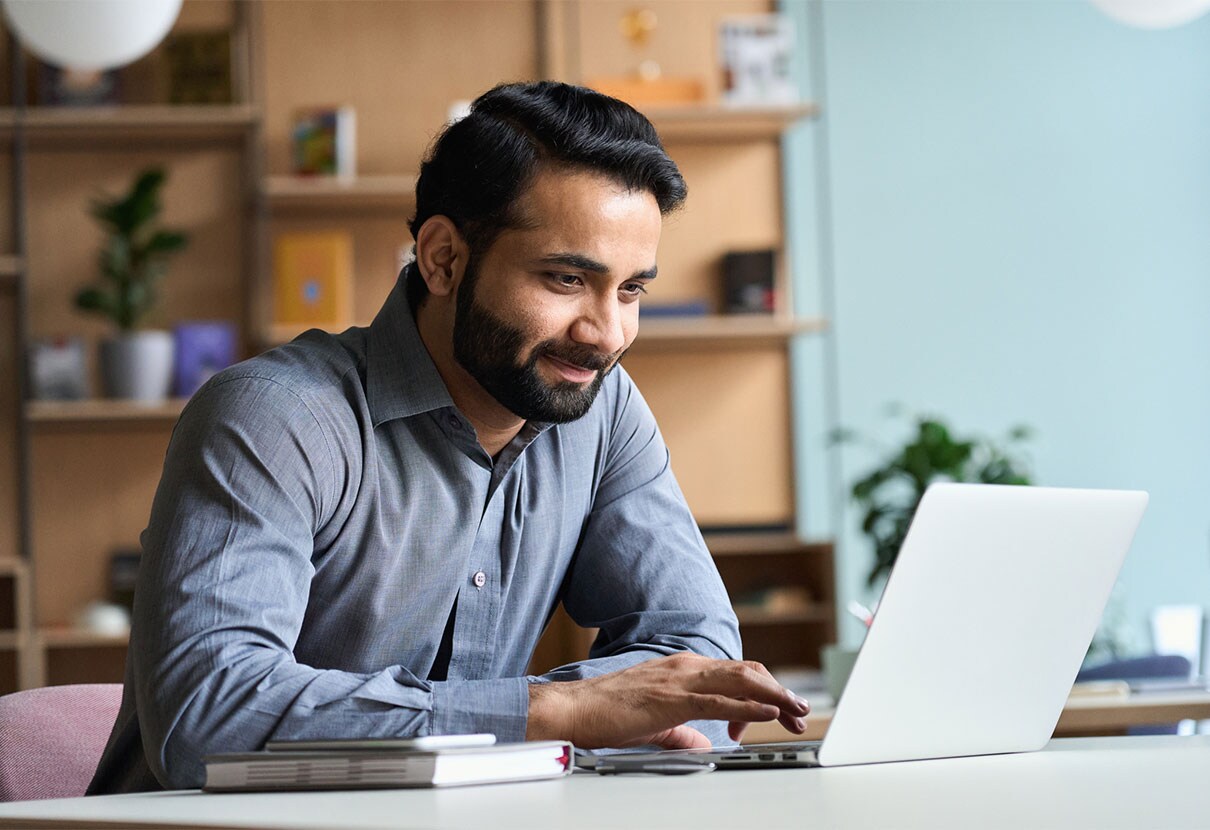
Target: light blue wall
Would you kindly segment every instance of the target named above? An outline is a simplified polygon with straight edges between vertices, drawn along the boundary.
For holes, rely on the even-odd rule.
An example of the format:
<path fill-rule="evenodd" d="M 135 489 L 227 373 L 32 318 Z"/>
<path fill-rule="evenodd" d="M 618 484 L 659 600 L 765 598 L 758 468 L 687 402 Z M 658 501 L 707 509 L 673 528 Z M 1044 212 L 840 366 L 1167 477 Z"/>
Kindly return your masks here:
<path fill-rule="evenodd" d="M 1119 583 L 1125 611 L 1142 645 L 1146 610 L 1159 603 L 1210 601 L 1210 16 L 1170 31 L 1142 31 L 1115 23 L 1084 2 L 801 2 L 789 0 L 808 54 L 803 83 L 824 103 L 824 117 L 788 138 L 788 218 L 801 313 L 825 312 L 834 319 L 832 335 L 797 345 L 795 368 L 801 529 L 811 536 L 838 536 L 841 597 L 860 596 L 870 556 L 839 491 L 877 459 L 868 450 L 827 450 L 823 436 L 834 422 L 894 440 L 900 434 L 881 412 L 888 401 L 947 417 L 958 428 L 994 435 L 1021 421 L 1040 433 L 1031 446 L 1038 484 L 1148 489 L 1153 499 Z M 860 630 L 846 623 L 846 640 Z"/>

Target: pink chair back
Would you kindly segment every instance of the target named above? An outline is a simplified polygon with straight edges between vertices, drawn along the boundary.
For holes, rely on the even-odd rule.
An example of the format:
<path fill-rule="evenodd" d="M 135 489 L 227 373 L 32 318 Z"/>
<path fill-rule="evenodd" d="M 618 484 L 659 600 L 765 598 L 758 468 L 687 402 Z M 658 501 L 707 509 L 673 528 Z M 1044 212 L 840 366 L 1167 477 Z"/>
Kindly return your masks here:
<path fill-rule="evenodd" d="M 0 697 L 0 801 L 13 801 L 83 796 L 97 766 L 117 717 L 123 689 L 121 684 L 91 684 L 37 688 Z"/>

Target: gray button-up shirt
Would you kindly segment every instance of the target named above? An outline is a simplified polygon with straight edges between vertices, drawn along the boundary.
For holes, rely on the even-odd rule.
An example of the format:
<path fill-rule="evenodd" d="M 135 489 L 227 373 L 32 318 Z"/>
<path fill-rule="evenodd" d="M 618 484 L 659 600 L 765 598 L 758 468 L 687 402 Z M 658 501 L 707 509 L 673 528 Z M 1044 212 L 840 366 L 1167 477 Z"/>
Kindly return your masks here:
<path fill-rule="evenodd" d="M 739 630 L 724 589 L 669 466 L 668 453 L 647 406 L 623 368 L 609 374 L 587 416 L 566 425 L 528 424 L 494 461 L 478 443 L 474 429 L 454 405 L 421 340 L 400 282 L 371 326 L 333 336 L 315 331 L 217 375 L 190 401 L 174 431 L 143 545 L 122 708 L 90 793 L 201 785 L 205 753 L 259 749 L 266 740 L 492 732 L 503 742 L 525 739 L 529 683 L 590 677 L 683 649 L 718 658 L 740 658 Z M 559 601 L 579 625 L 601 628 L 589 659 L 537 678 L 524 676 L 536 642 Z M 455 605 L 446 680 L 428 680 Z M 706 734 L 724 740 L 721 725 L 709 724 Z"/>

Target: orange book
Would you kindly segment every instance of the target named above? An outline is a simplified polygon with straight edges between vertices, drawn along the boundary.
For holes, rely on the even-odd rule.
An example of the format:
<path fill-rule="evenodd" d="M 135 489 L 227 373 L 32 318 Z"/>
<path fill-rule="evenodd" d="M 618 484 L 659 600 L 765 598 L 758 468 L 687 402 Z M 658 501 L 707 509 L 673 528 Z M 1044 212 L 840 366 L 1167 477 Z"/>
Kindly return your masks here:
<path fill-rule="evenodd" d="M 277 236 L 274 243 L 274 320 L 280 324 L 304 324 L 333 329 L 349 325 L 351 321 L 353 261 L 353 245 L 351 235 L 345 232 L 290 233 Z"/>

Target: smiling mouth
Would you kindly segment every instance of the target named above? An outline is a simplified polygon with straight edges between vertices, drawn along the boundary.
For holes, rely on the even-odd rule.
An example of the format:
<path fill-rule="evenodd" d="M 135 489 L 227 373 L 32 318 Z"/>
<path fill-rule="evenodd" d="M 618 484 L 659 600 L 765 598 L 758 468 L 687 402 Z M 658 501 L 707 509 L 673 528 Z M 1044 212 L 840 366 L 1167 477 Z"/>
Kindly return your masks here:
<path fill-rule="evenodd" d="M 542 356 L 565 380 L 575 383 L 584 383 L 592 381 L 597 375 L 598 370 L 587 368 L 564 361 L 547 354 Z"/>

